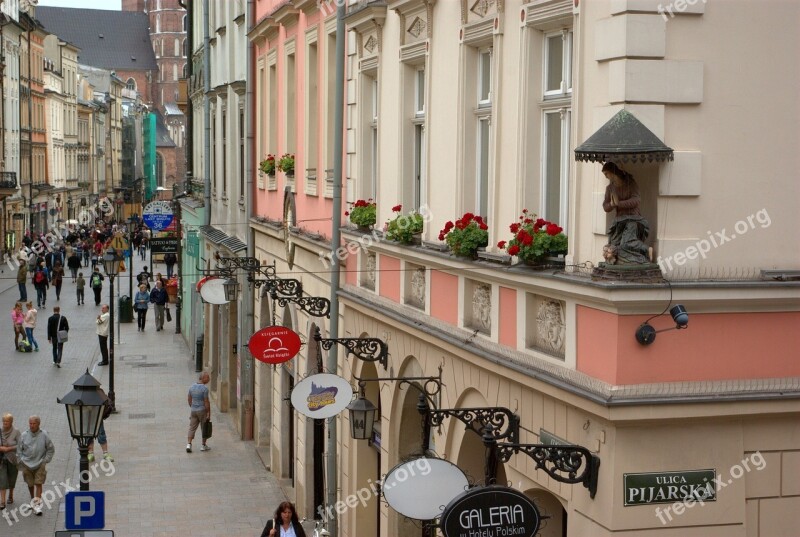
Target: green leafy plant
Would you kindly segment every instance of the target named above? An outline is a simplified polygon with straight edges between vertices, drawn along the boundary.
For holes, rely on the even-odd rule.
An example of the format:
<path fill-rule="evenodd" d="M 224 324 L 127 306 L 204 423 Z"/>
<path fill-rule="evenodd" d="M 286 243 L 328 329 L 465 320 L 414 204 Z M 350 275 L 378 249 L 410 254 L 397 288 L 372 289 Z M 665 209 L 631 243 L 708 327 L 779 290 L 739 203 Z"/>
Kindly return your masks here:
<path fill-rule="evenodd" d="M 552 256 L 567 253 L 568 245 L 568 239 L 561 227 L 556 224 L 538 217 L 524 208 L 518 222 L 512 223 L 509 228 L 514 237 L 508 241 L 501 241 L 497 244 L 498 248 L 505 250 L 509 255 L 516 256 L 525 261 L 536 261 L 546 256 Z"/>
<path fill-rule="evenodd" d="M 352 204 L 349 212 L 345 212 L 345 216 L 349 216 L 350 222 L 358 226 L 362 226 L 366 227 L 374 225 L 376 222 L 376 204 L 371 198 L 367 200 L 359 199 Z"/>
<path fill-rule="evenodd" d="M 488 227 L 481 216 L 477 216 L 471 213 L 467 212 L 459 219 L 454 222 L 450 221 L 446 222 L 445 226 L 439 233 L 439 240 L 445 241 L 452 252 L 457 256 L 472 257 L 476 255 L 478 248 L 487 246 L 488 242 Z"/>
<path fill-rule="evenodd" d="M 268 175 L 275 175 L 276 163 L 274 154 L 268 154 L 267 158 L 261 161 L 259 165 L 260 171 Z"/>
<path fill-rule="evenodd" d="M 285 153 L 277 160 L 276 167 L 278 170 L 283 172 L 287 174 L 294 174 L 295 160 L 295 155 L 293 154 Z"/>
<path fill-rule="evenodd" d="M 414 236 L 422 232 L 424 223 L 423 216 L 414 210 L 405 215 L 402 214 L 402 205 L 397 205 L 392 208 L 393 212 L 397 213 L 394 218 L 386 222 L 385 229 L 385 238 L 397 241 L 404 244 L 409 244 L 413 242 Z"/>

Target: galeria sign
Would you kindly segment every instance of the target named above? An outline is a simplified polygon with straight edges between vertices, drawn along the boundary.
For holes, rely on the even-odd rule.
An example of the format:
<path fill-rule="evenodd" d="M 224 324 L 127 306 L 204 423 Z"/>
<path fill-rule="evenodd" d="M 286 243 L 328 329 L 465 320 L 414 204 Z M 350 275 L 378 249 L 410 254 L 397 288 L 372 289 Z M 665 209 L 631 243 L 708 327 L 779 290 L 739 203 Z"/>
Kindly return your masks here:
<path fill-rule="evenodd" d="M 298 354 L 301 347 L 301 341 L 299 336 L 293 331 L 287 328 L 279 326 L 271 326 L 262 329 L 253 334 L 249 340 L 248 347 L 250 352 L 254 358 L 262 362 L 270 364 L 279 364 L 288 361 Z"/>
<path fill-rule="evenodd" d="M 533 501 L 521 492 L 513 488 L 498 486 L 472 488 L 457 497 L 449 503 L 442 514 L 440 527 L 445 537 L 534 537 L 538 531 L 540 523 L 540 515 Z"/>

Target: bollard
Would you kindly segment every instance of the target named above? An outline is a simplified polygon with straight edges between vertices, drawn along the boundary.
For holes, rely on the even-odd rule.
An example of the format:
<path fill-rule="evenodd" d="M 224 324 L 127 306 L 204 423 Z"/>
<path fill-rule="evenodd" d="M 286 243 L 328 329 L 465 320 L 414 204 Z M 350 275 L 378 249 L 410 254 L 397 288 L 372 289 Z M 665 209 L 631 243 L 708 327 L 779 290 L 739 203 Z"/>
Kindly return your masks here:
<path fill-rule="evenodd" d="M 204 341 L 204 334 L 201 334 L 196 341 L 195 362 L 196 372 L 202 372 Z"/>

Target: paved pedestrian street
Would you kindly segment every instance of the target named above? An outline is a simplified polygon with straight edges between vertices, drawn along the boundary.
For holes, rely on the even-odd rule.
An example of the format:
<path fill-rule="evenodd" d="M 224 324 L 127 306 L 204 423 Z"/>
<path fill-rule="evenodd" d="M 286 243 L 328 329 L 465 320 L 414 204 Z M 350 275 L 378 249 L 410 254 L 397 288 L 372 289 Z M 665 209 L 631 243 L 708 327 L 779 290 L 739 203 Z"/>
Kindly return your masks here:
<path fill-rule="evenodd" d="M 188 422 L 187 389 L 197 378 L 192 357 L 181 336 L 175 334 L 174 320 L 156 333 L 152 308 L 145 333 L 137 333 L 136 322 L 121 324 L 116 346 L 115 383 L 117 411 L 105 424 L 114 464 L 103 461 L 100 446 L 96 443 L 90 491 L 105 491 L 105 528 L 114 531 L 115 537 L 199 536 L 258 536 L 276 505 L 285 498 L 274 476 L 265 469 L 252 442 L 241 442 L 230 415 L 218 413 L 212 401 L 213 438 L 208 441 L 213 450 L 201 453 L 199 430 L 191 454 L 185 452 Z M 68 486 L 78 488 L 78 446 L 70 437 L 65 408 L 55 400 L 72 390 L 72 383 L 88 369 L 108 392 L 109 367 L 98 365 L 100 353 L 94 322 L 101 308 L 95 307 L 91 291 L 87 288 L 86 305 L 77 305 L 75 286 L 67 276 L 59 303 L 52 287 L 48 292 L 47 307 L 40 310 L 34 335 L 41 345 L 40 352 L 22 353 L 14 351 L 10 312 L 18 296 L 15 273 L 4 265 L 0 280 L 0 307 L 6 316 L 0 360 L 0 413 L 12 412 L 16 429 L 26 430 L 29 415 L 39 414 L 42 428 L 50 434 L 55 446 L 55 457 L 49 465 L 43 499 L 53 499 L 42 516 L 23 516 L 19 507 L 30 498 L 20 472 L 15 491 L 15 503 L 8 505 L 0 522 L 0 536 L 46 537 L 65 529 L 64 494 Z M 46 324 L 54 305 L 60 305 L 62 313 L 69 321 L 70 333 L 60 370 L 53 365 L 51 349 L 46 337 Z M 122 294 L 128 295 L 128 275 L 124 272 L 114 285 L 122 284 Z M 103 302 L 109 302 L 108 278 L 103 287 Z M 28 283 L 28 297 L 35 299 L 34 287 Z M 163 265 L 155 269 L 165 274 Z M 91 271 L 83 267 L 84 276 Z M 137 263 L 134 275 L 141 269 Z"/>

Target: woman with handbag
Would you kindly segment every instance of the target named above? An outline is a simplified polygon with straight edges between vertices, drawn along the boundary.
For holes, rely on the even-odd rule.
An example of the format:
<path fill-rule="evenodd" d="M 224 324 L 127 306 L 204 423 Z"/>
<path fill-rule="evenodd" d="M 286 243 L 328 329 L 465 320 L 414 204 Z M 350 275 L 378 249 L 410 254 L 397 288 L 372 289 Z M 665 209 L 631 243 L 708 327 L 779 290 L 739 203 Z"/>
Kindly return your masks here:
<path fill-rule="evenodd" d="M 134 298 L 134 307 L 137 313 L 137 319 L 138 331 L 142 332 L 145 330 L 146 318 L 150 300 L 150 294 L 147 290 L 147 286 L 145 283 L 141 283 L 137 292 Z"/>
<path fill-rule="evenodd" d="M 18 470 L 16 454 L 17 446 L 20 440 L 20 431 L 13 427 L 13 415 L 9 413 L 2 416 L 2 429 L 0 429 L 0 510 L 5 509 L 7 503 L 14 504 L 14 491 L 18 474 Z"/>
<path fill-rule="evenodd" d="M 283 536 L 306 537 L 305 531 L 299 521 L 295 506 L 291 502 L 285 501 L 280 503 L 275 512 L 272 519 L 268 521 L 260 537 L 279 537 Z"/>

